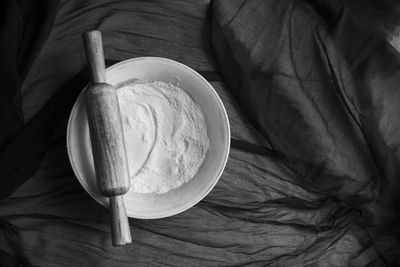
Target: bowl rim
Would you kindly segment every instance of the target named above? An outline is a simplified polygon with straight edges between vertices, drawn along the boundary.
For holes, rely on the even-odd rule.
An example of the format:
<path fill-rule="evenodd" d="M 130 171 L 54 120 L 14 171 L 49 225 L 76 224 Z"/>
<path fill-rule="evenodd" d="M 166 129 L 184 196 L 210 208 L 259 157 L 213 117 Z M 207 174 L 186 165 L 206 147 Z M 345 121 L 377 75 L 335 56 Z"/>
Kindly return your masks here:
<path fill-rule="evenodd" d="M 185 211 L 189 209 L 197 204 L 206 197 L 215 186 L 219 180 L 226 166 L 229 157 L 231 140 L 231 135 L 229 118 L 227 114 L 226 109 L 220 97 L 214 88 L 203 76 L 193 69 L 186 65 L 177 61 L 171 59 L 160 57 L 137 57 L 121 61 L 106 68 L 106 73 L 119 66 L 133 61 L 152 60 L 165 61 L 179 66 L 191 72 L 206 84 L 215 96 L 217 100 L 222 108 L 222 112 L 226 123 L 227 133 L 227 147 L 225 156 L 214 181 L 203 195 L 198 195 L 198 197 L 182 206 L 180 208 L 155 215 L 150 216 L 134 214 L 127 212 L 128 217 L 142 219 L 156 219 L 169 217 Z M 76 99 L 69 116 L 67 128 L 66 140 L 68 157 L 75 176 L 81 185 L 90 196 L 100 204 L 108 209 L 108 199 L 103 201 L 93 194 L 87 187 L 89 187 L 83 174 L 78 168 L 72 155 L 72 146 L 70 141 L 72 133 L 72 121 L 76 116 L 77 104 L 82 95 L 86 90 L 88 86 L 88 83 L 82 90 Z"/>

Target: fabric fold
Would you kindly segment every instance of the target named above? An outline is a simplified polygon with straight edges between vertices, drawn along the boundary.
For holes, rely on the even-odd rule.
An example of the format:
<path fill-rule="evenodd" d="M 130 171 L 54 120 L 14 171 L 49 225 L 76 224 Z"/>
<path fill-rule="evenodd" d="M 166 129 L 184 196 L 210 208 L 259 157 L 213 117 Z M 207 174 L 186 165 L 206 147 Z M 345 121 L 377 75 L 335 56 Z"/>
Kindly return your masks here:
<path fill-rule="evenodd" d="M 366 261 L 390 265 L 400 264 L 395 254 L 400 252 L 398 230 L 397 195 L 397 180 L 400 163 L 397 146 L 400 129 L 400 125 L 396 116 L 400 107 L 397 100 L 400 96 L 398 92 L 400 58 L 380 32 L 366 28 L 362 21 L 362 15 L 354 13 L 356 9 L 350 9 L 357 1 L 345 3 L 330 1 L 261 1 L 221 1 L 213 1 L 212 42 L 221 74 L 229 86 L 244 112 L 269 142 L 286 167 L 293 171 L 293 181 L 301 184 L 306 190 L 315 191 L 322 195 L 332 197 L 349 208 L 361 211 L 350 222 L 368 231 L 371 241 L 363 249 L 368 252 L 371 245 L 375 250 L 376 254 L 364 253 Z M 367 5 L 360 10 L 374 10 Z M 344 218 L 352 213 L 344 213 Z M 391 7 L 396 8 L 397 4 L 393 3 Z"/>

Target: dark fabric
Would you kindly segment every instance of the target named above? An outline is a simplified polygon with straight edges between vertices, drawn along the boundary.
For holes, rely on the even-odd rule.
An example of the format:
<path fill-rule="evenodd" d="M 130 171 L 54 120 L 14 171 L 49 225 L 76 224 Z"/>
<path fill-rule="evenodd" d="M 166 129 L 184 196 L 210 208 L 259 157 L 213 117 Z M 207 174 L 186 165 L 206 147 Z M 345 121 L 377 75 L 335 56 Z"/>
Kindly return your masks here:
<path fill-rule="evenodd" d="M 367 45 L 361 64 L 346 54 L 351 35 L 346 30 L 359 30 L 346 10 L 315 1 L 214 1 L 211 7 L 209 1 L 167 1 L 61 0 L 51 34 L 23 80 L 21 102 L 25 125 L 5 149 L 3 174 L 16 174 L 20 182 L 31 178 L 8 198 L 0 202 L 0 215 L 4 222 L 2 230 L 13 253 L 19 257 L 17 262 L 45 266 L 198 266 L 338 266 L 395 265 L 397 252 L 395 232 L 397 216 L 384 180 L 396 176 L 396 147 L 397 129 L 391 127 L 395 113 L 397 92 L 392 87 L 379 83 L 386 94 L 375 95 L 376 84 L 370 83 L 366 94 L 347 82 L 363 80 L 358 76 L 342 76 L 353 70 L 350 66 L 363 66 L 373 71 L 381 55 L 373 55 L 374 50 Z M 79 184 L 69 164 L 65 141 L 68 113 L 76 97 L 87 81 L 84 52 L 81 37 L 83 31 L 96 28 L 102 31 L 105 55 L 109 63 L 137 56 L 161 56 L 177 60 L 197 70 L 209 80 L 220 96 L 227 110 L 231 125 L 232 145 L 227 167 L 217 185 L 203 201 L 187 211 L 172 217 L 156 220 L 129 220 L 134 243 L 119 249 L 112 247 L 110 241 L 108 211 L 91 198 Z M 386 162 L 373 153 L 371 139 L 384 143 L 394 152 L 388 157 L 389 169 L 377 167 L 377 161 Z M 379 131 L 366 134 L 364 128 L 369 120 L 362 120 L 360 110 L 378 125 Z M 390 65 L 379 65 L 378 72 L 384 67 L 394 71 L 384 74 L 391 79 L 397 73 L 392 63 L 398 62 L 395 52 Z M 363 97 L 380 107 L 378 115 L 361 104 L 369 103 L 357 98 Z M 372 47 L 394 52 L 385 43 L 372 41 Z M 359 71 L 369 79 L 371 72 Z M 7 184 L 7 195 L 14 190 Z M 380 133 L 382 127 L 393 132 Z M 216 50 L 212 54 L 211 40 Z M 386 138 L 376 138 L 379 133 Z M 19 88 L 12 93 L 20 94 Z"/>
<path fill-rule="evenodd" d="M 0 266 L 18 266 L 33 267 L 29 260 L 26 256 L 19 243 L 20 241 L 18 236 L 18 232 L 13 225 L 11 225 L 6 221 L 0 218 L 0 227 L 1 231 L 0 233 L 7 244 L 2 244 L 0 252 Z M 11 252 L 4 251 L 3 247 L 7 246 Z"/>
<path fill-rule="evenodd" d="M 372 29 L 352 12 L 357 12 L 336 1 L 308 1 L 313 5 L 300 1 L 221 1 L 214 1 L 212 39 L 218 64 L 223 77 L 238 100 L 241 107 L 289 168 L 295 171 L 295 180 L 309 190 L 318 192 L 351 209 L 360 210 L 359 217 L 354 223 L 368 230 L 373 248 L 377 250 L 382 262 L 390 266 L 400 265 L 399 185 L 400 158 L 399 150 L 400 132 L 399 113 L 400 55 L 388 43 L 379 27 Z M 399 3 L 385 8 L 399 8 Z"/>
<path fill-rule="evenodd" d="M 51 130 L 54 126 L 39 118 L 43 125 L 34 122 L 24 128 L 21 101 L 21 86 L 33 62 L 49 34 L 57 11 L 58 1 L 21 1 L 7 0 L 0 3 L 0 85 L 2 97 L 0 99 L 0 201 L 12 194 L 19 186 L 34 174 L 38 167 L 46 148 L 46 142 L 51 134 Z M 14 256 L 0 249 L 0 266 L 31 266 L 16 242 L 11 248 Z M 45 132 L 48 136 L 44 136 L 41 143 L 31 142 L 38 136 Z M 2 221 L 2 232 L 10 232 L 11 226 Z"/>
<path fill-rule="evenodd" d="M 0 100 L 0 123 L 1 127 L 0 136 L 0 200 L 6 198 L 21 184 L 34 174 L 40 162 L 46 147 L 46 142 L 51 134 L 51 129 L 55 127 L 50 123 L 45 123 L 41 126 L 33 123 L 28 127 L 23 127 L 23 121 L 21 101 L 21 86 L 29 69 L 49 34 L 57 11 L 58 1 L 2 1 L 1 5 L 0 46 L 0 56 L 2 60 L 0 66 L 0 86 L 2 93 Z M 43 136 L 43 143 L 31 142 L 35 137 L 41 135 L 45 133 L 49 136 Z M 21 145 L 25 148 L 27 153 L 22 153 Z M 41 118 L 35 121 L 44 122 Z"/>

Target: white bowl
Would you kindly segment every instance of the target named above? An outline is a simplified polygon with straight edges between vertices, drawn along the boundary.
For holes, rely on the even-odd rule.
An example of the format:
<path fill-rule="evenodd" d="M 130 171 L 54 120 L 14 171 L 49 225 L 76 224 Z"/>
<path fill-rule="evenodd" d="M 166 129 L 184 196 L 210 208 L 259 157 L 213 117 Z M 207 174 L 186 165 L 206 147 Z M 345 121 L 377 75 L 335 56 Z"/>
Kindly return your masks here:
<path fill-rule="evenodd" d="M 178 62 L 164 58 L 150 57 L 142 57 L 123 61 L 110 67 L 106 70 L 107 82 L 115 86 L 124 82 L 135 79 L 142 81 L 162 81 L 176 84 L 192 97 L 194 101 L 200 105 L 204 114 L 210 143 L 210 147 L 202 164 L 195 177 L 178 188 L 163 194 L 143 194 L 130 191 L 124 196 L 125 204 L 128 216 L 136 218 L 149 219 L 161 218 L 171 216 L 186 210 L 193 206 L 201 200 L 210 192 L 217 182 L 223 171 L 227 161 L 230 145 L 230 128 L 227 114 L 222 102 L 214 89 L 202 76 L 192 69 Z M 70 162 L 77 178 L 88 193 L 101 204 L 108 207 L 108 199 L 101 195 L 97 189 L 93 160 L 89 140 L 89 132 L 83 91 L 79 96 L 70 115 L 67 133 L 67 145 Z"/>

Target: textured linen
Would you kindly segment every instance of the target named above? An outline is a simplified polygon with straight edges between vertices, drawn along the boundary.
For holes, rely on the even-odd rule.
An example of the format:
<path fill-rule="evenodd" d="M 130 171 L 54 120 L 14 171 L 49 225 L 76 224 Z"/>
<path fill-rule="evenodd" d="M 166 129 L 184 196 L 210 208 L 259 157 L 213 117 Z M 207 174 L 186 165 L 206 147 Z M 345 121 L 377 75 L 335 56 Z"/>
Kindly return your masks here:
<path fill-rule="evenodd" d="M 392 266 L 398 264 L 397 196 L 399 123 L 399 55 L 387 42 L 359 26 L 346 9 L 339 6 L 326 6 L 320 1 L 156 1 L 90 1 L 64 0 L 60 3 L 50 36 L 33 63 L 22 87 L 22 113 L 26 125 L 37 120 L 46 126 L 46 118 L 57 118 L 58 125 L 47 145 L 45 156 L 35 174 L 10 197 L 0 203 L 0 215 L 4 224 L 0 237 L 9 247 L 6 252 L 16 255 L 20 262 L 40 266 L 352 266 Z M 227 166 L 218 184 L 204 200 L 186 212 L 165 219 L 151 220 L 129 219 L 134 243 L 120 248 L 111 247 L 108 211 L 86 193 L 73 174 L 66 151 L 65 134 L 69 111 L 78 93 L 88 81 L 81 33 L 94 27 L 102 31 L 105 54 L 108 64 L 137 56 L 161 56 L 179 61 L 197 70 L 207 78 L 218 92 L 228 112 L 233 139 Z M 27 144 L 43 141 L 36 127 Z M 24 152 L 34 158 L 39 150 Z"/>

